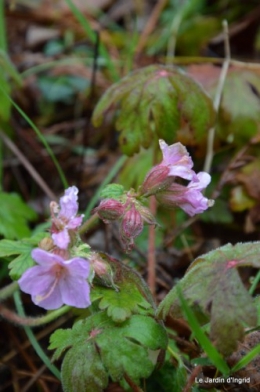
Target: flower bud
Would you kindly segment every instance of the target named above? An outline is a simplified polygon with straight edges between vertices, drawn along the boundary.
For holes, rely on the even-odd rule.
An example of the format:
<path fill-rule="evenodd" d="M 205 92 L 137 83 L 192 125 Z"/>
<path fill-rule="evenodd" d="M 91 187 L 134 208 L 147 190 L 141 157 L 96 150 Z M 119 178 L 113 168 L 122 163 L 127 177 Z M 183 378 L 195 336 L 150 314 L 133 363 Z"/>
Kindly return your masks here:
<path fill-rule="evenodd" d="M 176 207 L 177 205 L 176 198 L 176 194 L 170 189 L 162 191 L 164 192 L 159 192 L 156 196 L 156 201 L 157 199 L 158 203 L 162 205 L 163 207 L 171 209 Z"/>
<path fill-rule="evenodd" d="M 142 205 L 141 205 L 137 208 L 141 215 L 143 220 L 144 221 L 149 225 L 157 225 L 157 223 L 153 215 L 150 210 L 146 207 Z"/>
<path fill-rule="evenodd" d="M 90 259 L 92 267 L 95 273 L 98 277 L 103 277 L 111 273 L 111 268 L 107 262 L 100 257 L 98 253 L 92 253 Z"/>
<path fill-rule="evenodd" d="M 106 199 L 102 200 L 98 207 L 96 207 L 93 211 L 97 213 L 101 220 L 102 219 L 105 223 L 109 223 L 109 221 L 114 220 L 121 218 L 124 212 L 125 208 L 123 204 L 117 200 L 113 199 Z"/>
<path fill-rule="evenodd" d="M 141 190 L 141 194 L 142 194 L 147 197 L 148 196 L 155 194 L 171 185 L 174 180 L 174 176 L 169 176 L 169 173 L 170 169 L 166 166 L 160 165 L 156 165 L 158 166 L 153 167 L 148 173 L 142 185 Z"/>
<path fill-rule="evenodd" d="M 48 237 L 46 237 L 42 239 L 39 244 L 39 248 L 40 248 L 46 251 L 50 251 L 54 246 L 54 242 L 53 242 L 52 238 Z"/>
<path fill-rule="evenodd" d="M 121 238 L 125 246 L 126 250 L 130 250 L 133 246 L 134 242 L 133 241 L 135 237 L 136 237 L 142 232 L 143 228 L 143 219 L 140 213 L 136 208 L 134 204 L 132 204 L 130 209 L 124 214 L 121 225 Z"/>
<path fill-rule="evenodd" d="M 95 278 L 105 286 L 114 288 L 117 292 L 118 288 L 114 282 L 114 273 L 112 268 L 109 262 L 109 258 L 106 254 L 102 253 L 92 252 L 89 258 L 93 270 L 95 275 Z"/>

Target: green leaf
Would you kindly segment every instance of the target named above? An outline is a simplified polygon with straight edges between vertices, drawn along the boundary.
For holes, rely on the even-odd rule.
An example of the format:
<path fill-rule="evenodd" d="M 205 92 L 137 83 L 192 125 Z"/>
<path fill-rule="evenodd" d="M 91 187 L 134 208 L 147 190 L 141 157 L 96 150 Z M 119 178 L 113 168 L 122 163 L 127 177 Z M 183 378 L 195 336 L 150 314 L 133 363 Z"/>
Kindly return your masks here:
<path fill-rule="evenodd" d="M 15 255 L 19 255 L 9 263 L 10 274 L 9 272 L 10 276 L 13 280 L 18 280 L 21 276 L 28 268 L 32 267 L 35 263 L 31 257 L 31 252 L 38 244 L 42 239 L 46 237 L 46 233 L 38 233 L 38 234 L 30 238 L 19 241 L 3 240 L 0 241 L 0 258 L 3 258 Z"/>
<path fill-rule="evenodd" d="M 239 145 L 243 145 L 246 143 L 257 133 L 260 116 L 259 96 L 260 94 L 260 78 L 258 74 L 251 71 L 238 69 L 234 69 L 229 71 L 225 84 L 221 101 L 220 114 L 220 125 L 218 128 L 218 134 L 225 140 L 232 140 Z"/>
<path fill-rule="evenodd" d="M 106 262 L 110 267 L 108 279 L 104 278 L 100 279 L 99 286 L 95 286 L 94 290 L 92 290 L 92 301 L 103 298 L 111 298 L 111 307 L 118 307 L 122 309 L 130 309 L 131 313 L 136 311 L 149 314 L 154 313 L 155 309 L 154 301 L 150 291 L 147 285 L 138 272 L 117 260 L 102 252 L 98 252 L 98 256 Z M 118 289 L 122 295 L 122 299 L 120 299 L 111 287 L 111 286 Z M 109 290 L 101 290 L 100 285 L 108 289 Z M 133 295 L 133 300 L 129 297 Z"/>
<path fill-rule="evenodd" d="M 180 31 L 178 36 L 176 49 L 179 55 L 200 56 L 201 52 L 205 47 L 205 46 L 210 39 L 217 35 L 221 29 L 221 25 L 220 20 L 215 17 L 210 16 L 204 16 L 193 13 L 192 16 L 182 23 Z M 200 3 L 202 2 L 195 1 L 195 3 Z"/>
<path fill-rule="evenodd" d="M 258 357 L 259 357 L 260 351 L 260 344 L 258 344 L 240 360 L 237 362 L 235 366 L 231 369 L 233 371 L 231 372 L 236 372 L 241 369 L 245 367 L 254 359 Z"/>
<path fill-rule="evenodd" d="M 29 207 L 23 202 L 18 194 L 0 192 L 0 203 L 1 207 L 0 212 L 0 234 L 9 239 L 20 239 L 30 235 L 30 230 L 27 223 L 29 221 L 36 219 L 36 213 Z"/>
<path fill-rule="evenodd" d="M 122 185 L 118 184 L 108 184 L 100 193 L 100 197 L 103 198 L 107 198 L 120 199 L 121 197 L 124 193 L 124 188 Z"/>
<path fill-rule="evenodd" d="M 219 351 L 225 355 L 228 355 L 234 351 L 239 340 L 243 339 L 245 326 L 255 326 L 257 322 L 257 310 L 252 298 L 245 288 L 236 269 L 237 267 L 250 266 L 260 269 L 260 261 L 259 257 L 260 247 L 260 242 L 253 242 L 251 243 L 240 243 L 234 246 L 230 244 L 224 246 L 199 257 L 192 263 L 186 274 L 179 284 L 184 297 L 188 304 L 193 310 L 197 317 L 203 317 L 204 321 L 210 320 L 210 336 Z M 164 318 L 170 311 L 174 318 L 181 315 L 181 306 L 179 301 L 176 287 L 174 287 L 161 303 L 158 309 L 158 315 Z"/>
<path fill-rule="evenodd" d="M 151 354 L 158 350 L 166 349 L 167 345 L 167 335 L 163 326 L 157 323 L 154 319 L 147 316 L 135 315 L 121 324 L 116 324 L 109 318 L 105 312 L 99 312 L 83 320 L 77 321 L 71 330 L 56 330 L 50 339 L 51 343 L 49 349 L 56 349 L 54 356 L 55 359 L 59 357 L 63 351 L 69 348 L 69 350 L 66 354 L 62 367 L 62 378 L 63 388 L 65 392 L 88 392 L 103 391 L 108 382 L 108 376 L 114 381 L 122 381 L 126 373 L 137 385 L 141 378 L 149 376 L 155 367 L 155 363 L 150 358 Z"/>
<path fill-rule="evenodd" d="M 152 315 L 154 311 L 150 303 L 145 299 L 136 286 L 132 284 L 132 282 L 123 281 L 118 284 L 118 290 L 113 289 L 105 287 L 96 287 L 92 290 L 91 294 L 91 298 L 92 302 L 98 300 L 100 301 L 98 305 L 99 309 L 107 311 L 107 315 L 112 318 L 114 322 L 121 323 L 123 322 L 133 314 L 135 313 L 142 314 L 148 314 Z"/>
<path fill-rule="evenodd" d="M 171 363 L 167 361 L 159 370 L 156 370 L 146 382 L 147 391 L 152 392 L 183 392 L 185 386 L 187 382 L 187 372 L 184 366 L 180 365 L 175 368 Z"/>
<path fill-rule="evenodd" d="M 126 163 L 122 169 L 119 174 L 119 179 L 120 183 L 124 185 L 125 189 L 135 188 L 136 190 L 142 184 L 148 172 L 153 166 L 153 155 L 152 150 L 147 150 L 141 149 L 139 154 L 127 159 Z"/>
<path fill-rule="evenodd" d="M 92 119 L 94 125 L 99 126 L 102 124 L 104 117 L 109 110 L 120 107 L 117 116 L 116 123 L 116 127 L 121 133 L 119 140 L 124 153 L 131 155 L 139 151 L 140 147 L 148 148 L 154 140 L 155 134 L 158 138 L 162 138 L 168 143 L 172 143 L 178 130 L 181 129 L 184 124 L 190 128 L 194 134 L 195 138 L 200 141 L 206 137 L 206 132 L 212 125 L 214 121 L 214 112 L 211 99 L 207 96 L 197 83 L 187 76 L 172 67 L 154 65 L 133 72 L 109 88 L 98 103 L 94 111 Z"/>
<path fill-rule="evenodd" d="M 63 362 L 61 370 L 62 374 L 62 384 L 64 392 L 103 392 L 108 383 L 108 376 L 106 370 L 99 357 L 99 354 L 92 342 L 78 345 L 68 352 Z"/>

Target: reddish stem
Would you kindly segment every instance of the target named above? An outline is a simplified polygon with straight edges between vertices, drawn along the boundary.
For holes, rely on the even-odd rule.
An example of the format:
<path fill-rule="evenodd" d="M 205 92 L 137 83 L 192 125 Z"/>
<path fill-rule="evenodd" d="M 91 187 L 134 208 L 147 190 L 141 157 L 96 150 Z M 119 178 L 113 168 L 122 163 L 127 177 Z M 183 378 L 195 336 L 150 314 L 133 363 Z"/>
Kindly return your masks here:
<path fill-rule="evenodd" d="M 124 374 L 124 377 L 129 386 L 132 388 L 133 392 L 143 392 L 143 391 L 139 386 L 135 384 L 131 378 L 126 374 Z"/>
<path fill-rule="evenodd" d="M 156 287 L 156 266 L 155 245 L 155 228 L 154 224 L 149 226 L 148 245 L 148 256 L 147 254 L 148 262 L 148 280 L 147 278 L 148 285 L 153 296 L 155 299 Z M 149 208 L 154 217 L 156 214 L 156 201 L 153 195 L 150 199 Z"/>

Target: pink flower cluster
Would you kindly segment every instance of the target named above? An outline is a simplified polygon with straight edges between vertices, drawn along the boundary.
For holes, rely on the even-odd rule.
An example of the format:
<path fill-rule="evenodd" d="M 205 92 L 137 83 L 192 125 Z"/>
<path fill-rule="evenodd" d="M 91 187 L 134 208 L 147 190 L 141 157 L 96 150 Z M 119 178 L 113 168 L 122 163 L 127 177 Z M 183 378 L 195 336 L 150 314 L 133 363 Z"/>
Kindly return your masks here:
<path fill-rule="evenodd" d="M 120 223 L 120 236 L 123 246 L 126 251 L 130 251 L 134 245 L 134 239 L 143 231 L 144 222 L 153 225 L 157 224 L 155 220 L 149 209 L 136 202 L 132 196 L 128 196 L 127 200 L 124 203 L 118 200 L 112 199 L 104 199 L 97 208 L 93 209 L 98 215 L 105 223 L 109 223 L 118 220 Z"/>
<path fill-rule="evenodd" d="M 109 223 L 112 221 L 120 221 L 120 236 L 126 250 L 131 250 L 134 243 L 134 239 L 143 231 L 144 222 L 154 226 L 156 222 L 149 209 L 143 206 L 141 202 L 137 202 L 136 197 L 145 198 L 154 195 L 159 203 L 169 208 L 173 208 L 180 207 L 190 216 L 201 213 L 214 204 L 214 201 L 205 198 L 202 192 L 210 182 L 211 178 L 209 174 L 205 172 L 201 172 L 197 174 L 192 170 L 193 162 L 186 149 L 181 143 L 175 143 L 169 147 L 163 140 L 159 140 L 160 146 L 163 156 L 162 162 L 151 169 L 148 173 L 141 187 L 139 195 L 135 196 L 128 196 L 126 201 L 112 199 L 105 199 L 94 210 L 105 223 Z M 187 187 L 176 182 L 176 178 L 184 179 L 189 181 Z"/>
<path fill-rule="evenodd" d="M 77 199 L 78 189 L 74 186 L 73 186 L 65 190 L 65 194 L 60 200 L 60 207 L 53 201 L 50 206 L 51 210 L 52 221 L 51 234 L 53 241 L 55 245 L 62 249 L 67 249 L 68 246 L 71 240 L 70 232 L 74 231 L 82 224 L 83 215 L 77 215 L 78 209 L 78 204 Z"/>
<path fill-rule="evenodd" d="M 53 243 L 53 247 L 51 252 L 38 248 L 32 250 L 32 258 L 36 261 L 37 265 L 30 268 L 26 271 L 18 281 L 21 290 L 31 295 L 33 303 L 46 309 L 56 309 L 65 304 L 80 308 L 84 308 L 90 306 L 90 288 L 87 279 L 90 273 L 90 264 L 89 260 L 83 258 L 77 257 L 70 258 L 70 254 L 69 247 L 78 229 L 82 222 L 83 216 L 77 216 L 78 208 L 77 196 L 78 190 L 74 185 L 65 191 L 65 195 L 60 200 L 60 206 L 54 202 L 51 203 L 51 214 L 52 218 L 51 235 Z"/>
<path fill-rule="evenodd" d="M 180 143 L 176 143 L 170 146 L 168 146 L 163 140 L 159 140 L 160 146 L 163 155 L 163 159 L 161 163 L 150 170 L 145 179 L 141 191 L 144 196 L 154 195 L 159 203 L 166 207 L 171 208 L 180 207 L 190 216 L 201 213 L 214 204 L 214 200 L 210 200 L 203 196 L 202 192 L 210 182 L 211 178 L 209 174 L 205 172 L 199 172 L 197 175 L 192 169 L 193 163 L 185 147 Z M 175 182 L 177 176 L 178 177 L 190 181 L 187 186 L 182 185 Z"/>

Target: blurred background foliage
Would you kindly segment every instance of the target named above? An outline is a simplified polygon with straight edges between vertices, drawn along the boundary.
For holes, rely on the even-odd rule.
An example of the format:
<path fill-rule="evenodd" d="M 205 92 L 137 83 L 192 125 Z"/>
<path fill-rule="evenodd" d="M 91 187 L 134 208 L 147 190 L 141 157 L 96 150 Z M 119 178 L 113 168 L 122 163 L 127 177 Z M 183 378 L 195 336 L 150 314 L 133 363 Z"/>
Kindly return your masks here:
<path fill-rule="evenodd" d="M 211 168 L 212 181 L 206 193 L 207 197 L 216 199 L 215 205 L 195 220 L 189 218 L 181 211 L 158 210 L 159 227 L 156 234 L 157 282 L 157 300 L 161 300 L 195 257 L 228 242 L 259 240 L 260 208 L 260 163 L 259 159 L 260 127 L 260 6 L 258 0 L 239 2 L 235 0 L 54 0 L 0 0 L 0 199 L 1 203 L 0 222 L 0 236 L 9 240 L 26 238 L 34 231 L 40 230 L 48 218 L 50 201 L 63 192 L 66 182 L 79 188 L 80 208 L 84 213 L 92 199 L 97 203 L 100 184 L 107 182 L 119 182 L 127 188 L 140 186 L 148 170 L 161 159 L 159 151 L 153 151 L 155 141 L 146 140 L 139 152 L 121 159 L 123 153 L 116 125 L 124 110 L 116 102 L 107 107 L 103 115 L 102 124 L 95 128 L 92 122 L 93 112 L 99 100 L 109 88 L 133 71 L 142 78 L 149 66 L 167 66 L 190 77 L 199 84 L 210 98 L 214 100 L 225 55 L 225 37 L 222 26 L 224 18 L 228 22 L 231 59 L 215 124 L 214 156 Z M 146 277 L 147 229 L 137 240 L 137 245 L 130 256 L 122 254 L 116 228 L 100 224 L 93 227 L 84 238 L 95 249 L 108 252 L 135 267 Z M 183 120 L 173 132 L 167 131 L 168 144 L 179 141 L 186 145 L 194 160 L 196 172 L 203 170 L 207 153 L 208 128 L 203 130 L 203 138 L 195 137 L 194 129 Z M 173 365 L 168 361 L 151 381 L 151 392 L 155 382 L 162 391 L 182 391 L 186 374 L 183 365 L 175 369 L 176 377 L 168 376 L 167 369 Z M 7 259 L 3 261 L 0 277 L 4 282 L 8 281 Z M 167 110 L 164 120 L 171 125 L 171 110 Z"/>

